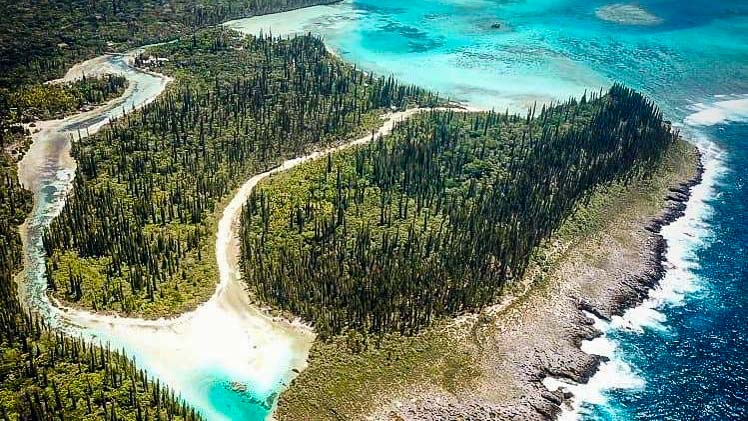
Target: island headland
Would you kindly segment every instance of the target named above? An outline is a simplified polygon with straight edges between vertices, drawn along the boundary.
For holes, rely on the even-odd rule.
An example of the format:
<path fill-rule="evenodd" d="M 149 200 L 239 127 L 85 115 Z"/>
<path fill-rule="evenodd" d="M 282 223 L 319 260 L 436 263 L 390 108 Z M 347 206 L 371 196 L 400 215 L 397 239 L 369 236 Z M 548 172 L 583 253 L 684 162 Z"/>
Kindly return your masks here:
<path fill-rule="evenodd" d="M 541 382 L 547 375 L 585 383 L 603 360 L 580 351 L 581 342 L 599 335 L 585 311 L 607 320 L 642 301 L 664 273 L 662 259 L 667 246 L 658 230 L 683 214 L 692 187 L 699 183 L 703 169 L 697 149 L 678 138 L 646 176 L 602 184 L 585 197 L 547 240 L 531 255 L 525 275 L 506 287 L 492 305 L 436 320 L 423 329 L 404 335 L 390 333 L 369 337 L 350 330 L 344 335 L 334 334 L 313 344 L 308 367 L 281 393 L 275 416 L 281 419 L 441 419 L 446 418 L 513 419 L 546 419 L 556 417 L 570 396 L 562 391 L 548 391 Z M 329 63 L 362 89 L 379 90 L 381 102 L 359 107 L 367 116 L 343 127 L 357 134 L 378 127 L 377 114 L 416 105 L 445 105 L 423 91 L 402 86 L 400 96 L 391 93 L 395 83 L 384 79 L 374 85 L 350 67 L 336 65 L 338 58 L 326 57 Z M 86 310 L 119 311 L 148 318 L 176 315 L 208 299 L 217 276 L 206 276 L 195 301 L 178 303 L 174 310 L 162 294 L 156 314 L 144 314 L 138 300 L 158 301 L 158 296 L 145 285 L 130 297 L 131 301 L 85 297 L 80 306 Z M 156 412 L 192 419 L 199 417 L 167 389 L 168 408 Z M 154 384 L 142 377 L 137 405 L 122 404 L 125 411 L 135 412 L 147 398 L 146 393 Z M 72 283 L 65 299 L 70 305 L 83 297 Z M 238 52 L 243 41 L 234 39 L 228 44 L 210 47 Z M 193 240 L 199 246 L 190 250 L 196 255 L 213 247 L 202 238 Z M 205 46 L 215 39 L 223 42 L 218 31 L 200 33 Z M 343 141 L 346 135 L 336 131 L 321 145 L 334 145 Z M 246 170 L 232 175 L 232 187 L 250 173 Z M 313 39 L 302 47 L 324 56 Z M 174 55 L 184 54 L 182 45 L 162 48 Z M 127 375 L 137 379 L 138 374 L 131 362 L 126 363 Z M 95 366 L 98 381 L 107 382 L 100 372 L 107 368 L 102 359 L 101 368 Z M 91 152 L 86 170 L 90 181 L 98 176 L 92 173 Z M 204 225 L 214 230 L 218 224 L 212 215 Z M 252 305 L 267 304 L 252 294 Z M 224 192 L 216 194 L 215 203 L 225 199 Z M 210 205 L 206 215 L 223 207 Z M 162 224 L 167 218 L 163 215 L 152 217 Z M 246 390 L 244 383 L 235 383 L 238 391 Z M 279 157 L 305 149 L 286 150 Z M 179 71 L 178 66 L 169 64 L 171 72 Z M 179 280 L 173 296 L 179 296 L 179 292 Z M 217 270 L 212 263 L 206 273 Z M 117 317 L 106 320 L 116 324 Z M 59 279 L 70 280 L 61 273 Z M 106 143 L 102 135 L 97 141 Z"/>
<path fill-rule="evenodd" d="M 350 358 L 341 350 L 346 344 L 313 345 L 309 366 L 280 397 L 278 419 L 300 419 L 299 414 L 313 409 L 320 419 L 348 418 L 389 419 L 555 419 L 573 396 L 566 390 L 549 391 L 542 382 L 548 376 L 578 383 L 586 383 L 606 358 L 585 353 L 580 348 L 582 342 L 601 335 L 585 312 L 607 320 L 642 302 L 664 274 L 663 259 L 667 244 L 659 232 L 662 227 L 682 216 L 692 188 L 700 182 L 703 169 L 698 149 L 684 142 L 664 160 L 662 169 L 647 183 L 616 188 L 595 194 L 585 209 L 578 210 L 586 228 L 577 231 L 572 221 L 551 244 L 545 267 L 530 271 L 528 283 L 503 298 L 500 303 L 479 313 L 458 317 L 454 322 L 444 323 L 401 345 L 385 341 L 384 351 L 367 351 Z M 339 380 L 356 367 L 371 369 L 375 374 Z M 361 384 L 370 384 L 365 392 L 354 392 Z M 430 364 L 439 367 L 440 373 L 428 373 Z M 450 368 L 462 372 L 445 379 Z M 334 383 L 333 387 L 324 387 L 323 382 Z M 385 370 L 374 366 L 390 364 Z M 406 364 L 397 362 L 398 354 Z"/>

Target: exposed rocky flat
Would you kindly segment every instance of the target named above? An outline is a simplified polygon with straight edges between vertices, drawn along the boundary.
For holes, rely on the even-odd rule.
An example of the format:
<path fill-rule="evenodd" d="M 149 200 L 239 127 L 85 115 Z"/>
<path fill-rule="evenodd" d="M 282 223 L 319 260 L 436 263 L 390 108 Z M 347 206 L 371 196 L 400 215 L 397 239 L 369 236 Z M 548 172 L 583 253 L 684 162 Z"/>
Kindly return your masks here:
<path fill-rule="evenodd" d="M 368 418 L 373 419 L 439 420 L 450 419 L 473 420 L 543 420 L 556 418 L 570 393 L 550 392 L 541 382 L 547 375 L 582 383 L 589 380 L 604 358 L 587 354 L 580 349 L 582 341 L 601 335 L 584 311 L 609 319 L 642 302 L 664 274 L 663 259 L 667 244 L 659 233 L 661 228 L 683 215 L 692 187 L 700 182 L 703 169 L 700 162 L 693 173 L 672 185 L 663 199 L 663 209 L 658 213 L 632 215 L 626 211 L 613 220 L 608 229 L 594 235 L 584 243 L 570 247 L 547 281 L 532 288 L 501 311 L 487 324 L 473 326 L 469 343 L 479 358 L 484 374 L 475 384 L 453 394 L 434 387 L 420 386 L 404 396 L 391 398 Z"/>

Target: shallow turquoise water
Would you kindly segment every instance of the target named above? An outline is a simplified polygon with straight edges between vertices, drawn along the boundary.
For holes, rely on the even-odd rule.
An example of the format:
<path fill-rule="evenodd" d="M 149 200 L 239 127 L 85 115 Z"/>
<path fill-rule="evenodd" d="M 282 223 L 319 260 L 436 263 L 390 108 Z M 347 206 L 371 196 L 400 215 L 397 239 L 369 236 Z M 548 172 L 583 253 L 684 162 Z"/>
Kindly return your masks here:
<path fill-rule="evenodd" d="M 160 89 L 161 84 L 159 79 L 145 73 L 135 71 L 129 67 L 122 56 L 111 56 L 108 61 L 108 71 L 125 75 L 130 83 L 131 93 L 113 107 L 95 117 L 81 118 L 74 116 L 68 119 L 69 123 L 60 128 L 57 133 L 42 140 L 36 140 L 29 154 L 39 156 L 37 167 L 33 172 L 36 176 L 30 185 L 24 185 L 35 195 L 34 208 L 27 222 L 26 270 L 27 282 L 23 283 L 20 292 L 29 306 L 42 315 L 50 326 L 60 329 L 56 308 L 51 305 L 46 292 L 48 287 L 45 268 L 45 254 L 43 244 L 43 231 L 58 214 L 64 203 L 64 198 L 71 186 L 71 181 L 74 175 L 74 169 L 65 168 L 59 160 L 58 152 L 70 143 L 70 137 L 77 138 L 81 135 L 85 136 L 87 130 L 102 126 L 111 120 L 121 117 L 126 111 L 150 101 Z M 22 161 L 20 167 L 34 165 Z"/>
<path fill-rule="evenodd" d="M 269 413 L 265 400 L 274 393 L 273 389 L 279 387 L 283 376 L 278 375 L 278 384 L 271 386 L 259 382 L 253 383 L 254 378 L 240 372 L 229 372 L 220 361 L 212 361 L 211 356 L 193 355 L 186 368 L 174 370 L 172 366 L 151 360 L 155 354 L 142 351 L 138 343 L 131 343 L 126 332 L 109 329 L 102 330 L 82 328 L 68 323 L 60 317 L 61 310 L 51 304 L 48 296 L 43 243 L 43 232 L 53 218 L 57 216 L 70 189 L 75 171 L 59 161 L 60 153 L 69 144 L 71 135 L 77 139 L 79 132 L 84 136 L 95 127 L 99 127 L 129 111 L 153 100 L 163 88 L 162 80 L 149 74 L 133 70 L 122 56 L 111 56 L 106 61 L 107 71 L 123 74 L 130 83 L 129 94 L 117 101 L 116 105 L 97 115 L 86 118 L 77 116 L 70 117 L 58 130 L 36 140 L 26 156 L 37 158 L 20 164 L 29 168 L 37 166 L 31 173 L 35 176 L 27 186 L 35 195 L 33 212 L 27 221 L 26 260 L 26 281 L 22 283 L 20 293 L 29 307 L 44 317 L 48 325 L 76 337 L 80 336 L 98 344 L 107 344 L 113 349 L 121 349 L 152 377 L 173 390 L 211 420 L 251 421 L 265 419 Z M 175 357 L 175 348 L 186 344 L 175 343 L 165 352 Z M 250 385 L 247 391 L 238 390 L 232 382 Z"/>
<path fill-rule="evenodd" d="M 368 70 L 383 74 L 393 74 L 402 80 L 435 89 L 447 96 L 482 106 L 523 108 L 535 100 L 562 99 L 621 80 L 639 88 L 675 107 L 685 105 L 689 100 L 706 101 L 712 94 L 740 92 L 735 83 L 745 84 L 748 77 L 745 62 L 748 48 L 738 35 L 748 33 L 745 1 L 692 1 L 685 5 L 673 0 L 638 2 L 664 21 L 656 26 L 629 26 L 603 21 L 596 16 L 596 10 L 608 3 L 599 1 L 541 0 L 530 1 L 444 0 L 415 0 L 407 2 L 392 0 L 358 0 L 337 6 L 309 9 L 279 18 L 275 17 L 252 19 L 252 22 L 272 22 L 273 33 L 308 31 L 322 35 L 330 46 L 347 59 Z M 497 22 L 502 28 L 491 28 Z"/>
<path fill-rule="evenodd" d="M 230 23 L 249 32 L 272 29 L 273 34 L 308 32 L 320 34 L 339 55 L 368 71 L 394 75 L 404 81 L 436 90 L 445 96 L 483 107 L 524 109 L 536 101 L 561 100 L 620 81 L 645 92 L 657 101 L 667 116 L 691 138 L 722 151 L 714 193 L 696 205 L 709 209 L 694 231 L 699 238 L 686 242 L 685 267 L 673 269 L 674 283 L 652 307 L 645 309 L 650 322 L 608 332 L 618 362 L 627 370 L 618 376 L 633 376 L 637 381 L 603 384 L 601 401 L 580 402 L 582 419 L 746 419 L 748 415 L 748 342 L 748 300 L 745 250 L 748 245 L 745 175 L 748 171 L 748 2 L 741 0 L 637 0 L 638 14 L 655 21 L 655 25 L 627 25 L 620 14 L 607 21 L 598 16 L 612 2 L 565 0 L 492 1 L 488 0 L 356 0 L 334 5 Z"/>

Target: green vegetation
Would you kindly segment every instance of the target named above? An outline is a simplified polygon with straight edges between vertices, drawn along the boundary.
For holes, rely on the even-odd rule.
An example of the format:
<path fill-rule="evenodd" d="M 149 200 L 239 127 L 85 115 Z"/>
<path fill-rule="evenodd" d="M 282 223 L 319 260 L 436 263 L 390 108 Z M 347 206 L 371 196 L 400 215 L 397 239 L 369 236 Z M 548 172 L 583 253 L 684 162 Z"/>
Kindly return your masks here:
<path fill-rule="evenodd" d="M 335 0 L 171 0 L 114 0 L 110 1 L 92 0 L 0 0 L 0 77 L 0 146 L 14 145 L 15 149 L 22 151 L 27 140 L 23 128 L 18 123 L 58 117 L 62 114 L 74 111 L 87 103 L 98 103 L 119 92 L 121 80 L 109 79 L 113 86 L 89 85 L 80 81 L 76 86 L 40 85 L 46 81 L 61 77 L 68 68 L 75 63 L 108 52 L 122 51 L 147 44 L 166 41 L 190 34 L 199 28 L 220 23 L 232 19 L 289 10 L 319 4 L 331 3 Z M 101 95 L 88 95 L 96 91 Z"/>
<path fill-rule="evenodd" d="M 35 85 L 21 91 L 10 93 L 6 96 L 0 93 L 0 98 L 7 101 L 3 105 L 16 115 L 10 115 L 10 119 L 17 119 L 23 122 L 31 122 L 37 120 L 45 120 L 63 117 L 67 114 L 78 111 L 84 107 L 104 103 L 111 99 L 118 97 L 122 94 L 127 86 L 127 81 L 125 77 L 118 75 L 105 75 L 101 77 L 85 77 L 73 82 L 54 84 Z"/>
<path fill-rule="evenodd" d="M 31 210 L 32 195 L 20 186 L 17 180 L 15 159 L 0 149 L 0 353 L 2 360 L 0 367 L 0 418 L 8 420 L 95 419 L 118 420 L 142 420 L 153 419 L 196 420 L 201 418 L 170 391 L 151 381 L 144 372 L 135 368 L 133 362 L 114 352 L 51 332 L 42 322 L 24 311 L 19 301 L 13 276 L 20 270 L 22 262 L 21 240 L 17 229 Z"/>
<path fill-rule="evenodd" d="M 280 396 L 277 419 L 290 420 L 344 420 L 364 419 L 382 397 L 388 397 L 416 389 L 422 386 L 438 388 L 453 393 L 471 386 L 481 375 L 480 366 L 471 350 L 460 343 L 452 333 L 445 330 L 446 326 L 428 329 L 417 336 L 408 337 L 392 334 L 370 340 L 353 334 L 348 337 L 337 337 L 327 341 L 315 341 L 310 352 L 310 364 Z"/>
<path fill-rule="evenodd" d="M 87 107 L 104 103 L 121 95 L 127 87 L 127 80 L 121 75 L 105 75 L 100 77 L 84 77 L 80 80 L 66 83 L 32 85 L 16 90 L 0 89 L 0 146 L 4 147 L 21 143 L 26 134 L 24 128 L 17 123 L 29 123 L 34 121 L 61 118 L 68 114 L 83 110 Z"/>
<path fill-rule="evenodd" d="M 101 86 L 81 86 L 83 93 L 74 86 L 69 90 L 59 85 L 40 85 L 48 80 L 60 78 L 72 64 L 108 52 L 119 52 L 142 45 L 166 41 L 190 34 L 202 27 L 218 24 L 230 19 L 266 14 L 319 4 L 331 3 L 336 0 L 112 0 L 0 0 L 0 118 L 0 146 L 18 144 L 21 151 L 25 142 L 23 130 L 18 123 L 56 117 L 75 110 L 85 104 L 102 102 L 99 97 L 86 97 L 93 87 L 106 97 L 111 93 L 100 90 Z"/>
<path fill-rule="evenodd" d="M 218 278 L 214 253 L 215 220 L 222 202 L 248 177 L 313 148 L 364 134 L 385 108 L 403 108 L 425 95 L 417 88 L 400 86 L 392 80 L 366 75 L 327 53 L 321 40 L 306 36 L 288 40 L 248 37 L 220 28 L 203 31 L 188 39 L 154 48 L 149 54 L 170 59 L 158 69 L 175 77 L 175 84 L 156 101 L 88 139 L 73 144 L 73 155 L 79 163 L 71 197 L 45 236 L 50 286 L 56 297 L 83 308 L 157 317 L 179 314 L 211 296 Z M 147 62 L 143 56 L 137 62 Z"/>
<path fill-rule="evenodd" d="M 331 3 L 331 0 L 113 0 L 1 0 L 0 8 L 3 12 L 0 16 L 0 88 L 13 88 L 60 77 L 68 67 L 75 63 L 109 51 L 121 51 L 125 49 L 168 40 L 187 34 L 201 27 L 218 24 L 230 19 L 265 14 L 319 4 Z"/>
<path fill-rule="evenodd" d="M 100 77 L 87 77 L 73 82 L 54 84 L 35 85 L 13 91 L 0 88 L 0 147 L 4 148 L 14 156 L 21 156 L 26 148 L 28 133 L 20 123 L 27 123 L 39 120 L 45 120 L 63 117 L 68 114 L 76 112 L 86 107 L 104 103 L 121 95 L 127 86 L 127 81 L 124 77 L 116 75 L 105 75 Z M 8 161 L 1 164 L 7 165 Z"/>
<path fill-rule="evenodd" d="M 242 215 L 242 265 L 244 277 L 252 292 L 263 301 L 312 321 L 322 337 L 354 330 L 364 333 L 398 332 L 410 336 L 437 318 L 478 310 L 494 303 L 505 287 L 522 278 L 534 250 L 560 226 L 578 202 L 598 186 L 651 171 L 677 138 L 653 104 L 632 90 L 615 85 L 606 95 L 575 101 L 529 113 L 526 118 L 492 113 L 476 114 L 437 112 L 401 124 L 389 138 L 301 167 L 259 186 L 248 200 Z"/>
<path fill-rule="evenodd" d="M 305 420 L 363 419 L 382 405 L 400 397 L 410 398 L 421 390 L 442 390 L 448 393 L 464 393 L 479 387 L 487 377 L 490 384 L 505 384 L 501 374 L 483 372 L 482 361 L 492 361 L 503 356 L 493 354 L 494 348 L 486 345 L 491 339 L 497 320 L 501 320 L 509 308 L 519 304 L 531 294 L 544 294 L 549 287 L 567 281 L 568 272 L 563 268 L 581 254 L 586 264 L 594 265 L 596 260 L 610 253 L 621 252 L 615 248 L 629 243 L 633 230 L 638 230 L 662 210 L 664 198 L 670 193 L 668 188 L 694 175 L 697 162 L 693 146 L 679 139 L 665 154 L 658 166 L 651 172 L 629 179 L 599 186 L 586 198 L 577 202 L 573 211 L 554 234 L 534 252 L 521 287 L 508 293 L 515 298 L 505 300 L 512 304 L 501 311 L 482 311 L 478 317 L 461 319 L 459 323 L 448 320 L 436 322 L 415 335 L 403 337 L 396 334 L 369 337 L 353 332 L 324 341 L 315 342 L 310 353 L 309 365 L 280 396 L 276 418 L 286 420 Z M 603 239 L 610 235 L 621 242 L 613 244 Z M 497 400 L 509 390 L 495 390 Z M 450 378 L 446 373 L 458 373 Z"/>

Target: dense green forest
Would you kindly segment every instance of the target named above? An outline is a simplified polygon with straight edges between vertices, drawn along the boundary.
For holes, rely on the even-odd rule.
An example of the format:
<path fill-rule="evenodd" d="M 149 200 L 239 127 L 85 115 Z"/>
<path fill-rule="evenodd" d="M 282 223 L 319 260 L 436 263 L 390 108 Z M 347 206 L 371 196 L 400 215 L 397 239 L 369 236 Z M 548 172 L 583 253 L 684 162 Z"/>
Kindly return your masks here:
<path fill-rule="evenodd" d="M 178 36 L 188 34 L 200 27 L 217 24 L 231 19 L 288 10 L 306 6 L 334 2 L 330 0 L 102 0 L 0 0 L 0 8 L 3 12 L 0 16 L 0 88 L 13 88 L 23 85 L 42 82 L 59 77 L 74 63 L 110 51 L 117 51 L 147 44 L 170 40 Z"/>
<path fill-rule="evenodd" d="M 109 310 L 152 317 L 178 314 L 210 297 L 218 280 L 214 252 L 214 233 L 218 206 L 248 177 L 312 148 L 364 134 L 368 126 L 377 125 L 382 109 L 435 101 L 417 88 L 398 85 L 394 80 L 366 75 L 329 54 L 320 40 L 309 35 L 286 40 L 240 36 L 237 32 L 215 27 L 180 41 L 155 48 L 135 62 L 150 63 L 150 55 L 169 59 L 160 62 L 158 70 L 176 77 L 175 83 L 159 99 L 137 112 L 120 119 L 98 134 L 73 144 L 73 154 L 79 164 L 71 196 L 45 236 L 51 292 L 68 303 L 94 310 Z"/>
<path fill-rule="evenodd" d="M 12 113 L 7 117 L 12 120 L 19 120 L 26 123 L 38 120 L 45 120 L 62 117 L 67 114 L 78 111 L 85 107 L 103 103 L 109 100 L 120 96 L 127 86 L 127 79 L 120 75 L 105 75 L 98 77 L 84 77 L 80 80 L 64 83 L 34 85 L 22 90 L 10 92 L 0 90 L 0 107 Z"/>
<path fill-rule="evenodd" d="M 121 75 L 104 75 L 97 77 L 85 77 L 80 80 L 64 83 L 30 85 L 14 90 L 0 88 L 0 147 L 8 147 L 8 151 L 17 156 L 22 153 L 28 140 L 26 131 L 20 123 L 32 123 L 38 120 L 46 120 L 65 117 L 63 116 L 77 112 L 120 96 L 127 87 L 127 80 Z"/>
<path fill-rule="evenodd" d="M 26 312 L 19 303 L 14 276 L 21 269 L 22 259 L 21 241 L 17 228 L 31 211 L 32 195 L 18 184 L 14 157 L 0 149 L 0 352 L 2 359 L 0 366 L 0 419 L 7 420 L 99 419 L 140 421 L 151 420 L 196 420 L 200 418 L 170 391 L 149 379 L 143 371 L 136 368 L 132 361 L 115 352 L 88 344 L 81 340 L 63 336 L 46 328 L 43 323 Z"/>
<path fill-rule="evenodd" d="M 489 113 L 432 112 L 399 125 L 390 136 L 360 148 L 310 163 L 261 183 L 249 199 L 242 214 L 242 273 L 252 293 L 263 301 L 312 321 L 321 336 L 337 335 L 347 330 L 368 333 L 398 332 L 411 335 L 438 317 L 480 309 L 495 302 L 503 288 L 522 277 L 533 251 L 557 229 L 577 204 L 597 186 L 649 173 L 678 137 L 651 102 L 629 89 L 616 85 L 607 93 L 529 112 L 526 117 Z"/>

